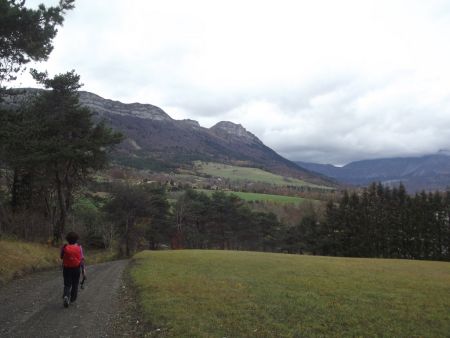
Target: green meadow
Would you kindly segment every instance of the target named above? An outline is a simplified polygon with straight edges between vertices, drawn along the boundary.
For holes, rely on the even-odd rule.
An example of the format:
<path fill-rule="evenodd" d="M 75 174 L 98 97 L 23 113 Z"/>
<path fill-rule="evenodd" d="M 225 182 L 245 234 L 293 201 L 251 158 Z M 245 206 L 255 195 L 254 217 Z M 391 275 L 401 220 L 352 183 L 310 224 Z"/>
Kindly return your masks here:
<path fill-rule="evenodd" d="M 323 189 L 330 189 L 332 188 L 312 184 L 299 179 L 283 177 L 257 168 L 235 166 L 217 163 L 208 162 L 196 162 L 196 170 L 201 173 L 217 177 L 228 179 L 235 181 L 245 181 L 266 183 L 279 186 L 290 186 L 305 187 L 305 186 Z"/>
<path fill-rule="evenodd" d="M 299 205 L 307 201 L 315 203 L 320 203 L 320 201 L 313 200 L 299 197 L 278 195 L 257 193 L 244 192 L 228 191 L 223 191 L 227 194 L 233 194 L 246 201 L 262 201 L 262 202 L 266 201 L 279 203 L 284 204 L 294 204 Z M 208 195 L 212 195 L 215 191 L 211 190 L 199 189 L 196 191 L 200 191 L 205 193 Z"/>
<path fill-rule="evenodd" d="M 400 260 L 318 257 L 294 255 L 250 252 L 222 251 L 180 250 L 170 251 L 142 252 L 135 256 L 131 275 L 138 288 L 142 307 L 152 330 L 146 336 L 177 337 L 317 337 L 321 336 L 344 337 L 448 337 L 450 332 L 450 263 Z"/>

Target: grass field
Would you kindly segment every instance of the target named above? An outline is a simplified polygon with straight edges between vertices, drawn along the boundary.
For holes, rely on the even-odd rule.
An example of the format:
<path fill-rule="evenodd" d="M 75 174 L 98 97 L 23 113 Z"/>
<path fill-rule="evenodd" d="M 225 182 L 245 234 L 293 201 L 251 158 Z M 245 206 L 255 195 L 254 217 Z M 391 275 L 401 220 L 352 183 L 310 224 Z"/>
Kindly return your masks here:
<path fill-rule="evenodd" d="M 196 162 L 196 170 L 204 174 L 211 175 L 211 176 L 224 178 L 236 181 L 242 181 L 259 182 L 271 184 L 279 186 L 289 186 L 304 187 L 306 186 L 314 188 L 327 189 L 332 189 L 328 187 L 316 185 L 294 178 L 287 178 L 256 168 L 233 166 L 224 164 L 216 163 Z"/>
<path fill-rule="evenodd" d="M 131 275 L 138 287 L 144 312 L 153 329 L 147 336 L 182 337 L 362 337 L 374 336 L 387 337 L 448 337 L 450 333 L 450 263 L 399 260 L 335 258 L 247 252 L 186 250 L 176 251 L 142 252 L 135 257 Z"/>
<path fill-rule="evenodd" d="M 288 196 L 268 194 L 256 193 L 243 192 L 229 191 L 224 192 L 228 194 L 233 194 L 246 201 L 266 201 L 275 202 L 283 204 L 294 204 L 299 205 L 307 201 L 315 203 L 320 203 L 320 201 L 313 200 L 299 197 Z M 200 191 L 206 193 L 207 195 L 211 195 L 215 192 L 212 190 L 199 189 L 196 191 Z"/>

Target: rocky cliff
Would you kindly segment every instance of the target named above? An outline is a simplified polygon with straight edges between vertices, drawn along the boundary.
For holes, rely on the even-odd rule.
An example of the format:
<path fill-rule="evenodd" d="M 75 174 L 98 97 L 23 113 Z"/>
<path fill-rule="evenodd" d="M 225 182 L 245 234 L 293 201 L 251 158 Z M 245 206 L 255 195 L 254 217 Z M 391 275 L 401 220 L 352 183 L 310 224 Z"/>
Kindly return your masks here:
<path fill-rule="evenodd" d="M 126 135 L 127 139 L 122 146 L 122 155 L 127 154 L 129 160 L 145 159 L 144 163 L 155 161 L 172 165 L 178 165 L 196 160 L 215 161 L 224 163 L 245 165 L 259 167 L 278 174 L 299 178 L 318 184 L 333 185 L 329 180 L 322 176 L 314 174 L 297 166 L 293 163 L 279 155 L 241 125 L 226 121 L 221 121 L 209 129 L 200 126 L 198 122 L 190 119 L 180 120 L 174 120 L 161 109 L 153 105 L 136 103 L 126 104 L 116 101 L 104 99 L 97 95 L 86 92 L 80 92 L 80 101 L 98 116 L 104 119 L 113 127 L 121 131 Z"/>
<path fill-rule="evenodd" d="M 201 127 L 197 121 L 191 120 L 174 120 L 160 108 L 149 104 L 133 103 L 128 104 L 103 98 L 93 93 L 82 91 L 80 95 L 80 103 L 91 110 L 97 120 L 103 120 L 113 128 L 122 132 L 126 137 L 125 141 L 121 144 L 115 156 L 116 160 L 123 164 L 137 166 L 143 168 L 155 168 L 155 162 L 159 168 L 174 167 L 191 163 L 196 160 L 211 161 L 257 167 L 282 175 L 303 179 L 312 183 L 328 185 L 333 183 L 322 176 L 314 174 L 299 167 L 263 144 L 255 135 L 249 132 L 241 125 L 227 121 L 223 121 L 210 128 Z M 26 99 L 30 99 L 40 91 L 35 89 L 21 89 L 7 99 L 6 105 L 17 107 Z"/>
<path fill-rule="evenodd" d="M 138 117 L 144 119 L 162 121 L 172 121 L 171 117 L 158 107 L 148 104 L 144 104 L 136 103 L 126 104 L 116 101 L 105 99 L 95 94 L 85 91 L 81 91 L 79 94 L 80 103 L 83 105 L 88 107 L 102 117 L 109 114 L 116 114 L 124 116 L 129 116 Z"/>
<path fill-rule="evenodd" d="M 253 134 L 249 132 L 240 124 L 235 124 L 231 122 L 227 121 L 222 121 L 210 128 L 212 133 L 226 140 L 233 140 L 244 143 L 249 144 L 262 144 L 262 142 Z"/>

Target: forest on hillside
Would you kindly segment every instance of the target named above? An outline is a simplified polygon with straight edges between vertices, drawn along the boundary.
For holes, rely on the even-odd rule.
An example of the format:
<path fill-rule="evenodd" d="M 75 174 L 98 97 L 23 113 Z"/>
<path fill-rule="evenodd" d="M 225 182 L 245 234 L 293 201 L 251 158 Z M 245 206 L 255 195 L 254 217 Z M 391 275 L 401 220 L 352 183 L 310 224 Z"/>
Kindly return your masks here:
<path fill-rule="evenodd" d="M 422 192 L 411 196 L 407 194 L 403 185 L 393 189 L 384 186 L 380 183 L 374 183 L 361 191 L 349 193 L 345 191 L 338 203 L 328 202 L 324 222 L 304 222 L 307 226 L 299 226 L 297 238 L 303 245 L 297 251 L 305 251 L 323 255 L 358 257 L 397 258 L 443 260 L 450 260 L 450 192 L 444 193 L 439 192 L 431 193 Z"/>

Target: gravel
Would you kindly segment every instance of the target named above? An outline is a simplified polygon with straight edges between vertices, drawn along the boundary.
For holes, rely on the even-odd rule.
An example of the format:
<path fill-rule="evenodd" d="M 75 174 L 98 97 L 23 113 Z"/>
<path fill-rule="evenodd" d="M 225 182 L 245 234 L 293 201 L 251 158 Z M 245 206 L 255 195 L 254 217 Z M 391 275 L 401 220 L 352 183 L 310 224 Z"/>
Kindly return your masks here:
<path fill-rule="evenodd" d="M 78 300 L 67 308 L 63 307 L 62 295 L 63 287 L 62 271 L 50 271 L 31 274 L 24 278 L 13 281 L 0 289 L 0 337 L 18 337 L 22 338 L 31 337 L 44 337 L 48 338 L 57 337 L 123 337 L 125 332 L 120 332 L 115 323 L 123 313 L 122 293 L 121 289 L 125 287 L 122 275 L 128 263 L 126 259 L 89 266 L 87 268 L 87 279 L 84 290 L 79 290 Z"/>

